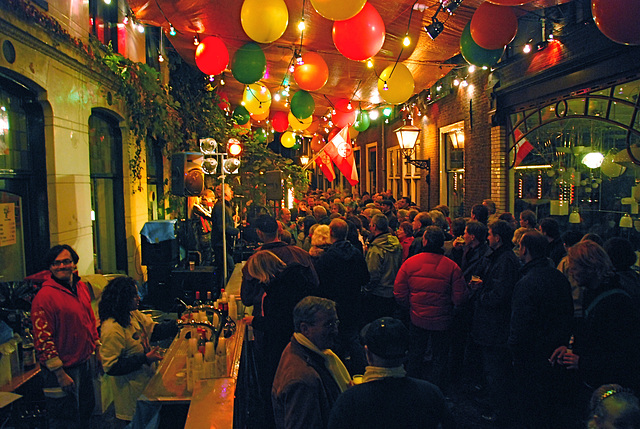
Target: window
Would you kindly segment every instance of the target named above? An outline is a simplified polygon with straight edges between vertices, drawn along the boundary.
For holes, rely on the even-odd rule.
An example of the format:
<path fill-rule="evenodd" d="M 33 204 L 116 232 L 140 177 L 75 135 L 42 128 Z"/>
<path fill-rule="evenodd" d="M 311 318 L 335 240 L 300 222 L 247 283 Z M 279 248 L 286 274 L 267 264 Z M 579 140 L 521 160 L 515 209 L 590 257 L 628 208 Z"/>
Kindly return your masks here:
<path fill-rule="evenodd" d="M 443 172 L 441 176 L 441 198 L 446 198 L 444 203 L 449 206 L 451 219 L 464 216 L 465 171 L 464 156 L 464 123 L 461 122 L 445 127 L 440 130 L 440 137 L 441 171 Z"/>
<path fill-rule="evenodd" d="M 163 167 L 163 159 L 161 149 L 150 140 L 147 143 L 146 159 L 147 169 L 148 215 L 148 220 L 157 220 L 165 218 L 164 213 Z"/>
<path fill-rule="evenodd" d="M 367 172 L 366 191 L 372 194 L 377 192 L 377 143 L 371 143 L 366 146 L 367 156 Z"/>
<path fill-rule="evenodd" d="M 393 197 L 397 199 L 402 196 L 402 181 L 403 165 L 400 147 L 398 146 L 393 148 L 387 149 L 387 190 L 391 190 Z"/>
<path fill-rule="evenodd" d="M 97 37 L 103 44 L 107 45 L 111 43 L 114 52 L 120 52 L 118 49 L 118 29 L 117 25 L 118 21 L 118 0 L 112 1 L 108 4 L 102 0 L 89 0 L 89 8 L 91 29 L 91 34 Z"/>
<path fill-rule="evenodd" d="M 92 218 L 94 249 L 94 265 L 97 273 L 127 273 L 126 238 L 124 216 L 123 177 L 122 158 L 122 140 L 118 122 L 106 114 L 99 111 L 94 111 L 89 120 L 90 138 L 90 163 Z"/>

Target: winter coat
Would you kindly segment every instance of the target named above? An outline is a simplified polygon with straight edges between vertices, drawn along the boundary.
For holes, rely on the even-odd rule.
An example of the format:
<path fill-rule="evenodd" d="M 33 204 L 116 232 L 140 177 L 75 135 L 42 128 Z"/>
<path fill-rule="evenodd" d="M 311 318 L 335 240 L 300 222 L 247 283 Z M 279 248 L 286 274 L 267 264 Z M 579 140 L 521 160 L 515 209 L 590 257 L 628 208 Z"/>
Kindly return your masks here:
<path fill-rule="evenodd" d="M 401 264 L 402 254 L 402 247 L 398 239 L 390 233 L 384 233 L 375 237 L 369 244 L 366 256 L 365 258 L 370 276 L 370 280 L 364 289 L 366 293 L 370 293 L 374 295 L 386 298 L 393 298 L 393 293 L 394 281 Z"/>
<path fill-rule="evenodd" d="M 411 321 L 414 325 L 427 330 L 447 330 L 451 324 L 454 306 L 462 304 L 468 295 L 468 289 L 459 267 L 453 261 L 441 254 L 424 252 L 410 258 L 402 264 L 395 281 L 394 288 L 394 295 L 398 303 L 405 308 L 409 308 Z"/>

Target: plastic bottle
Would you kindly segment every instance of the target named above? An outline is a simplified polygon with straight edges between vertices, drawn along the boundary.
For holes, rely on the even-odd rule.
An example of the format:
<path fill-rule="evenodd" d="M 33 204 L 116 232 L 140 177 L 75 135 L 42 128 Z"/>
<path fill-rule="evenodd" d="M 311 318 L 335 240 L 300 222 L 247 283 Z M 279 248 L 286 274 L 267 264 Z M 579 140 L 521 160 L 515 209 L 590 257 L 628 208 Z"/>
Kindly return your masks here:
<path fill-rule="evenodd" d="M 29 328 L 26 328 L 23 338 L 22 351 L 23 368 L 26 371 L 34 368 L 36 364 L 35 352 L 34 341 L 32 334 L 30 332 Z"/>

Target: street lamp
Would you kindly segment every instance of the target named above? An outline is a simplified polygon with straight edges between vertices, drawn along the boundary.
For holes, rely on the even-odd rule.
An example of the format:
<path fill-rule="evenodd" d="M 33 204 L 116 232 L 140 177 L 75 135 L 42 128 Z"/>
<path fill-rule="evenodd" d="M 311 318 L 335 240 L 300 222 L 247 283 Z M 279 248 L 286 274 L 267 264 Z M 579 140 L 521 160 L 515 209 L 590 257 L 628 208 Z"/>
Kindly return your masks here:
<path fill-rule="evenodd" d="M 428 208 L 430 209 L 431 190 L 430 189 L 430 172 L 431 168 L 430 163 L 430 159 L 413 159 L 412 156 L 415 152 L 415 149 L 421 129 L 413 125 L 404 124 L 400 127 L 393 131 L 396 135 L 406 163 L 414 165 L 415 167 L 426 171 L 426 181 L 428 193 Z"/>

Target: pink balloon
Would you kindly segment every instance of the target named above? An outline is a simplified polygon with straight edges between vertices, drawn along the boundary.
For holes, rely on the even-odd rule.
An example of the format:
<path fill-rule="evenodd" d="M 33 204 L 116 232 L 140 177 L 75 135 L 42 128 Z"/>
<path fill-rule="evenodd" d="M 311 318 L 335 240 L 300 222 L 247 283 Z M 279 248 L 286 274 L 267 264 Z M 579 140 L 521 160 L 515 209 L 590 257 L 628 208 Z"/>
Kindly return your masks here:
<path fill-rule="evenodd" d="M 273 113 L 272 120 L 272 124 L 275 131 L 281 133 L 287 130 L 289 126 L 288 115 L 287 113 L 280 111 Z"/>
<path fill-rule="evenodd" d="M 333 42 L 339 52 L 347 58 L 357 61 L 365 60 L 376 55 L 383 45 L 385 38 L 385 25 L 380 15 L 373 5 L 367 2 L 359 13 L 347 20 L 334 22 L 332 33 Z"/>
<path fill-rule="evenodd" d="M 608 38 L 617 43 L 629 45 L 640 45 L 640 2 L 637 0 L 592 0 L 591 4 L 594 20 L 599 30 Z"/>
<path fill-rule="evenodd" d="M 494 50 L 502 48 L 513 40 L 517 32 L 518 23 L 514 11 L 509 7 L 496 5 L 491 3 L 485 2 L 477 8 L 470 22 L 470 30 L 472 38 L 476 44 L 485 49 Z"/>
<path fill-rule="evenodd" d="M 347 126 L 353 125 L 356 119 L 357 111 L 352 106 L 349 110 L 349 103 L 350 103 L 348 99 L 340 99 L 334 104 L 335 112 L 332 116 L 332 121 L 337 128 L 341 129 Z"/>

